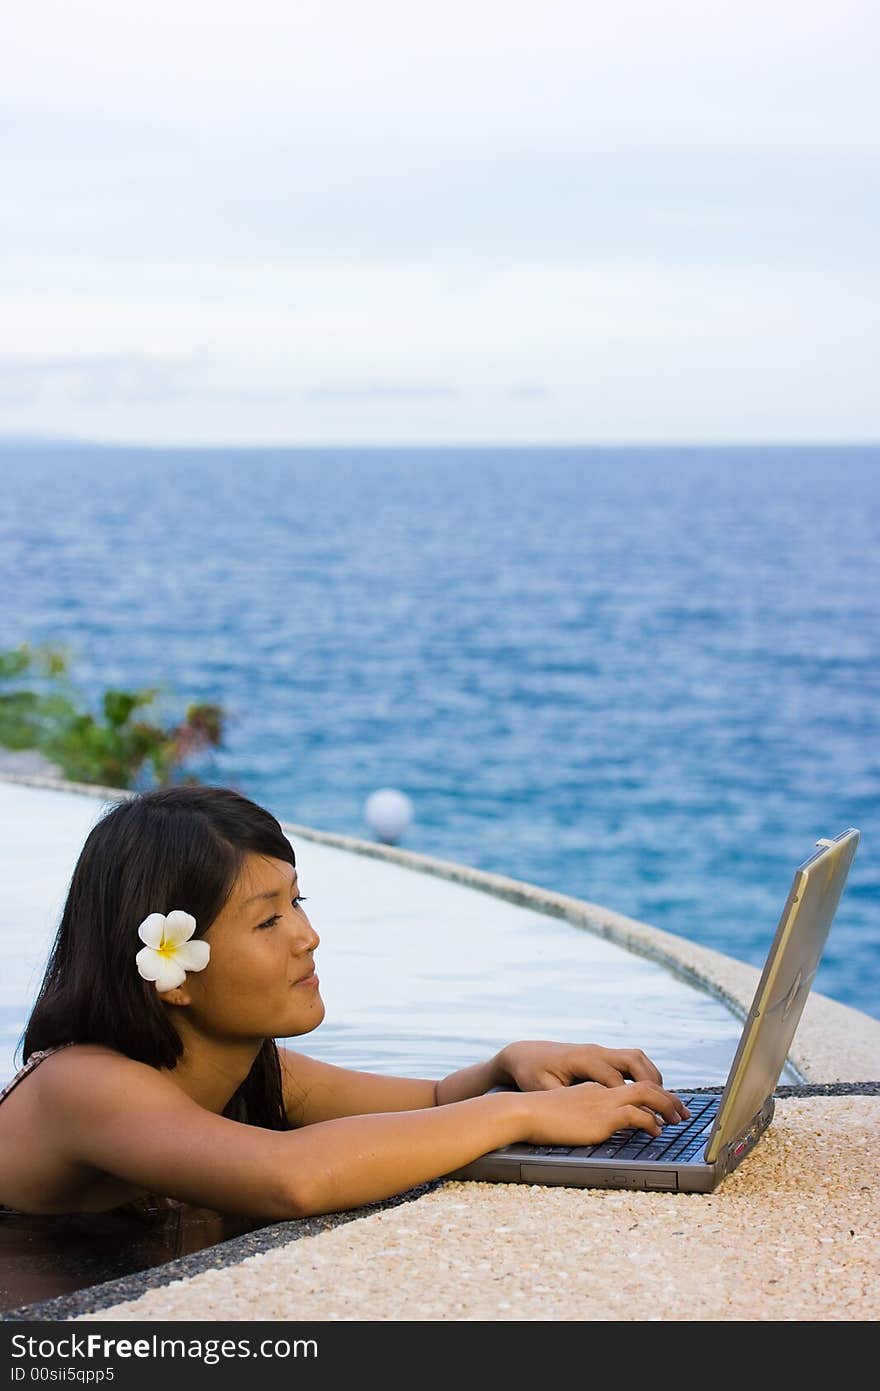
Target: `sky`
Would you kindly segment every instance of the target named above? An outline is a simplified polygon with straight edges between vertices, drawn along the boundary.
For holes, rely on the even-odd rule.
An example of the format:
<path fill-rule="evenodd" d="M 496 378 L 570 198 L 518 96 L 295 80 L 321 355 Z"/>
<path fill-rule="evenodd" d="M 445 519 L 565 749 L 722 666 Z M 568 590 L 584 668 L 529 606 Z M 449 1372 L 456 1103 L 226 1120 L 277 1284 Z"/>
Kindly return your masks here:
<path fill-rule="evenodd" d="M 471 0 L 247 0 L 8 0 L 0 16 L 0 291 L 0 434 L 45 434 L 149 444 L 423 444 L 869 442 L 880 440 L 880 83 L 876 82 L 880 13 L 876 0 Z"/>

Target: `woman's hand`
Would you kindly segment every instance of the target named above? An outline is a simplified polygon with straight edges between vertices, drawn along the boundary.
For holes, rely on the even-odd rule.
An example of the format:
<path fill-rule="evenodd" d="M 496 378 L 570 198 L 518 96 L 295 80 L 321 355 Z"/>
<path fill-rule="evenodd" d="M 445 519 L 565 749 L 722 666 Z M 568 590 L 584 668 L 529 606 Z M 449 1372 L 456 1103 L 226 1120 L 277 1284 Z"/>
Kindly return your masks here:
<path fill-rule="evenodd" d="M 507 1045 L 494 1059 L 498 1075 L 530 1095 L 529 1143 L 588 1145 L 601 1142 L 618 1129 L 638 1128 L 653 1136 L 659 1135 L 665 1122 L 675 1124 L 691 1114 L 678 1096 L 663 1089 L 660 1072 L 641 1049 L 611 1049 L 591 1044 L 585 1045 L 525 1040 Z"/>
<path fill-rule="evenodd" d="M 609 1088 L 620 1087 L 626 1080 L 662 1084 L 661 1073 L 641 1049 L 613 1049 L 594 1044 L 577 1044 L 537 1041 L 521 1041 L 509 1044 L 498 1053 L 494 1061 L 500 1083 L 511 1083 L 522 1091 L 536 1091 L 568 1086 L 579 1082 L 592 1081 Z"/>
<path fill-rule="evenodd" d="M 529 1093 L 521 1099 L 529 1107 L 524 1139 L 533 1144 L 581 1146 L 601 1143 L 618 1129 L 636 1128 L 654 1137 L 661 1135 L 664 1122 L 675 1124 L 688 1116 L 689 1112 L 679 1098 L 652 1082 L 635 1081 L 615 1086 L 604 1086 L 600 1083 L 590 1082 Z"/>

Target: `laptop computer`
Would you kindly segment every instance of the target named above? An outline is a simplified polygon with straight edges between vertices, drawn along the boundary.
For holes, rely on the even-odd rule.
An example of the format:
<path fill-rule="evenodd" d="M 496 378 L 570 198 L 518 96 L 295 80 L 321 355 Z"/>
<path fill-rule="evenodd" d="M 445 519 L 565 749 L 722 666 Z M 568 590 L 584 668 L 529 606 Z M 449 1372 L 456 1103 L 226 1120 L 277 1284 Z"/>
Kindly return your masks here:
<path fill-rule="evenodd" d="M 711 1192 L 753 1150 L 774 1115 L 774 1094 L 821 957 L 859 841 L 859 831 L 851 827 L 833 839 L 818 840 L 816 851 L 797 867 L 722 1093 L 703 1091 L 679 1092 L 691 1113 L 689 1120 L 667 1125 L 658 1139 L 634 1128 L 618 1130 L 606 1142 L 580 1147 L 542 1146 L 519 1143 L 496 1149 L 445 1176 L 451 1179 L 511 1183 L 696 1192 Z"/>

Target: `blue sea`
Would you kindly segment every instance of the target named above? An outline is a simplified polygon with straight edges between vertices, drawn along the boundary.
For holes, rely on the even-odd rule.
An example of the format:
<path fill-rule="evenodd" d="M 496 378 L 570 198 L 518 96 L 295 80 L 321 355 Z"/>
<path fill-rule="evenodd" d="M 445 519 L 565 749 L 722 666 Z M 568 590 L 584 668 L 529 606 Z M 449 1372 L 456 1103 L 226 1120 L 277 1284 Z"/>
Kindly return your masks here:
<path fill-rule="evenodd" d="M 364 802 L 379 787 L 403 790 L 415 807 L 403 847 L 526 880 L 600 904 L 760 966 L 797 866 L 819 839 L 856 825 L 863 835 L 815 987 L 877 1018 L 880 1008 L 880 446 L 172 449 L 8 444 L 1 449 L 0 645 L 52 642 L 68 649 L 73 682 L 94 707 L 105 686 L 158 689 L 157 714 L 176 719 L 191 701 L 218 701 L 228 714 L 223 746 L 189 766 L 202 780 L 236 786 L 286 820 L 369 838 Z"/>

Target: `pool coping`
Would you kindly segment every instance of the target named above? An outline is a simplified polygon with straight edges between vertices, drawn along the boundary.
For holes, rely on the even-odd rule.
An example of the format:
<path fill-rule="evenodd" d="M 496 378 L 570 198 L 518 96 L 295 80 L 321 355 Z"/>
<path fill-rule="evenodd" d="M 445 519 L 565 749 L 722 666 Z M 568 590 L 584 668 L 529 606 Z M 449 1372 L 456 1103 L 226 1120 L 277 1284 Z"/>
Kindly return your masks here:
<path fill-rule="evenodd" d="M 692 986 L 716 996 L 742 1018 L 746 1016 L 761 971 L 757 968 L 596 904 L 507 877 L 392 846 L 283 821 L 284 834 L 397 863 L 402 867 L 448 879 L 566 921 L 655 961 Z M 441 1178 L 375 1204 L 340 1213 L 268 1225 L 168 1262 L 57 1297 L 0 1311 L 0 1322 L 42 1322 L 82 1317 L 133 1299 L 151 1289 L 210 1270 L 236 1265 L 249 1257 L 413 1201 L 443 1185 Z M 880 1021 L 815 992 L 807 1003 L 789 1061 L 801 1080 L 797 1085 L 777 1088 L 776 1096 L 880 1095 L 880 1035 Z M 34 775 L 0 772 L 3 781 L 86 795 L 105 801 L 137 795 L 127 790 Z"/>

